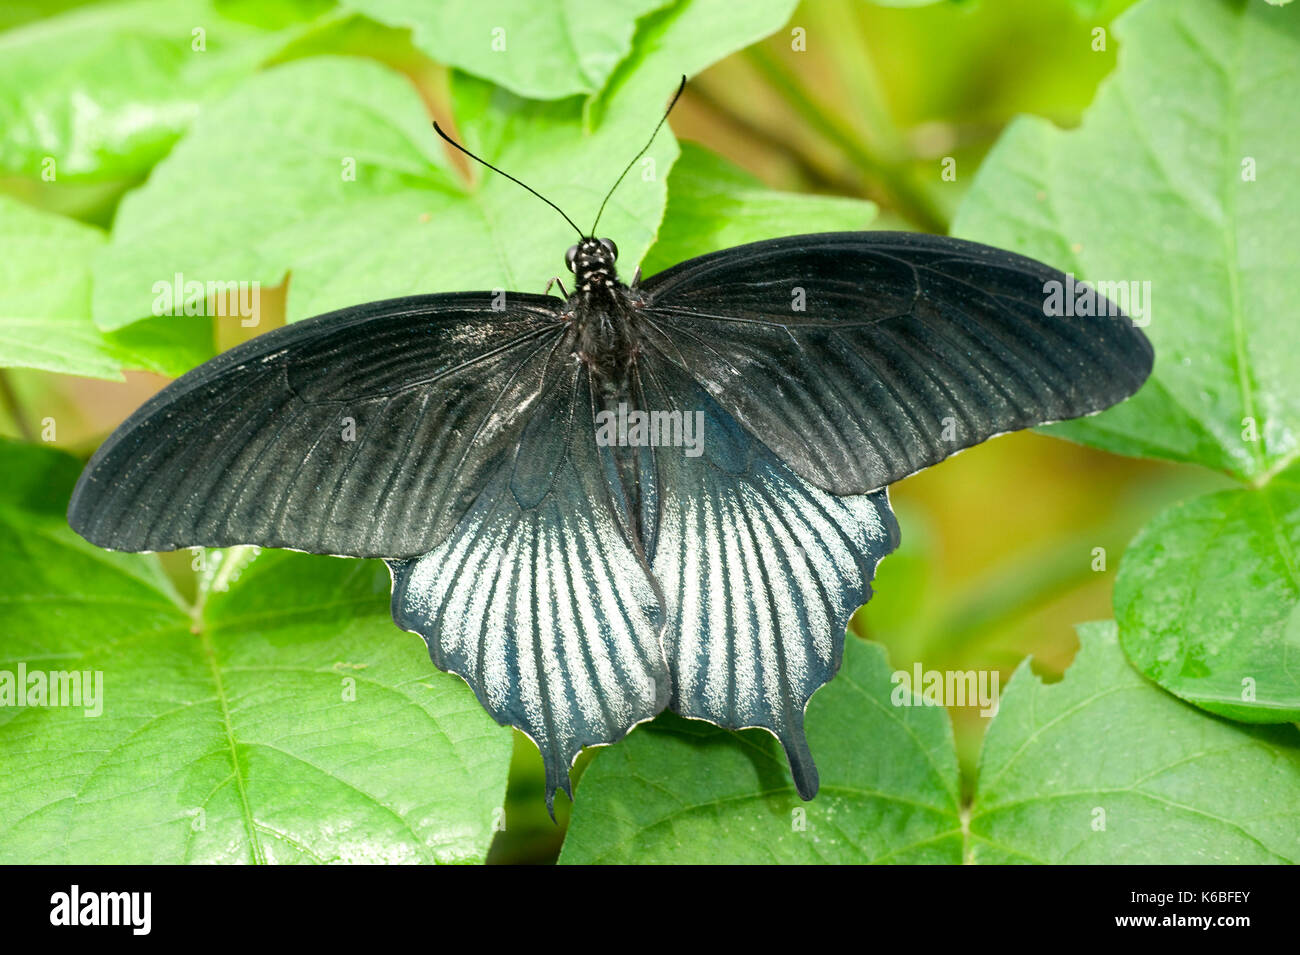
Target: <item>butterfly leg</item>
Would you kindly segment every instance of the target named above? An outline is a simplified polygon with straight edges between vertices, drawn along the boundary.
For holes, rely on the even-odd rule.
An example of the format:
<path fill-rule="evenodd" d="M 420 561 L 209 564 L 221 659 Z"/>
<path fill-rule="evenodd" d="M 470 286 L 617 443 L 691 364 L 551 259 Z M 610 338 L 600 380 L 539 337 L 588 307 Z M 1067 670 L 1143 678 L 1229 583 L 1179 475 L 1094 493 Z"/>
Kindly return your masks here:
<path fill-rule="evenodd" d="M 553 285 L 558 286 L 565 300 L 568 300 L 569 294 L 558 276 L 553 276 L 547 283 L 543 294 L 550 294 L 550 291 Z"/>

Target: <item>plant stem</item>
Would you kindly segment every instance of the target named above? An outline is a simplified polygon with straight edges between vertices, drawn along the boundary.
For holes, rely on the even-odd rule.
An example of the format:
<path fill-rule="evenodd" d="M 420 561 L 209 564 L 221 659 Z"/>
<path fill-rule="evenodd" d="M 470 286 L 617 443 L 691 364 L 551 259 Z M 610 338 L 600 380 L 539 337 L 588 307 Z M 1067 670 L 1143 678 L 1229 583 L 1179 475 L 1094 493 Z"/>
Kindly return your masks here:
<path fill-rule="evenodd" d="M 29 424 L 20 400 L 9 377 L 7 370 L 0 369 L 0 401 L 4 406 L 15 423 L 16 428 L 23 439 L 30 442 L 35 440 L 35 436 Z"/>
<path fill-rule="evenodd" d="M 762 143 L 767 148 L 786 157 L 795 165 L 806 180 L 815 187 L 839 194 L 860 194 L 862 190 L 858 184 L 834 175 L 793 145 L 788 137 L 779 135 L 735 112 L 698 82 L 687 91 L 692 101 L 703 106 L 747 136 Z"/>
<path fill-rule="evenodd" d="M 849 156 L 858 167 L 881 184 L 895 209 L 919 228 L 930 232 L 947 233 L 947 220 L 927 194 L 911 183 L 898 165 L 878 157 L 842 122 L 806 93 L 796 76 L 763 46 L 755 45 L 745 55 L 764 77 L 805 119 L 808 123 Z"/>

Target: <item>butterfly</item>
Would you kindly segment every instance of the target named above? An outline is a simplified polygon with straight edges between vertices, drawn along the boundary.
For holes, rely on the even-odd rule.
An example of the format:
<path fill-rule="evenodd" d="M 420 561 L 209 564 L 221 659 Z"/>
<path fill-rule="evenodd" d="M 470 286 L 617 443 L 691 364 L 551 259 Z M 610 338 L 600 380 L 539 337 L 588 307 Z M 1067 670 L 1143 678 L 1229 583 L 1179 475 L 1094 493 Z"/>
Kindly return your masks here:
<path fill-rule="evenodd" d="M 564 256 L 575 289 L 554 294 L 476 292 L 420 295 L 357 305 L 268 332 L 190 371 L 149 400 L 106 440 L 85 467 L 69 504 L 68 521 L 87 541 L 119 551 L 152 551 L 251 544 L 342 556 L 384 558 L 392 574 L 392 619 L 425 640 L 435 666 L 463 677 L 491 716 L 528 734 L 544 757 L 548 810 L 583 747 L 613 743 L 665 709 L 731 729 L 762 727 L 781 741 L 799 795 L 813 798 L 819 778 L 804 732 L 805 705 L 839 667 L 849 618 L 870 596 L 875 567 L 900 540 L 887 486 L 997 434 L 1098 412 L 1135 393 L 1151 371 L 1154 351 L 1141 331 L 1113 307 L 1088 317 L 1046 315 L 1043 290 L 1063 273 L 1010 252 L 947 237 L 891 231 L 798 235 L 724 249 L 626 283 L 618 278 L 616 243 L 572 224 L 580 239 Z"/>

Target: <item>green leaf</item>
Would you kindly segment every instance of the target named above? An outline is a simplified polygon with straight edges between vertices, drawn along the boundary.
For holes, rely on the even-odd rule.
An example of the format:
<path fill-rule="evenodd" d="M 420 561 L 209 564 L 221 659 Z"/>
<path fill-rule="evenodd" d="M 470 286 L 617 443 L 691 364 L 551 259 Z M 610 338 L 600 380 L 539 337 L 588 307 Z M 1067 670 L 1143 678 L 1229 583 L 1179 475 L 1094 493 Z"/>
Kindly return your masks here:
<path fill-rule="evenodd" d="M 980 761 L 978 792 L 970 819 L 968 861 L 979 863 L 1036 862 L 1083 864 L 1250 864 L 1300 861 L 1300 736 L 1294 727 L 1246 727 L 1207 715 L 1152 686 L 1131 668 L 1119 650 L 1113 621 L 1080 626 L 1081 650 L 1062 681 L 1046 685 L 1031 672 L 1027 660 L 1015 673 L 987 735 Z"/>
<path fill-rule="evenodd" d="M 69 485 L 61 484 L 60 506 L 53 511 L 41 483 L 53 475 L 68 482 L 78 469 L 65 455 L 0 443 L 0 460 L 25 490 L 0 496 L 0 599 L 6 618 L 0 689 L 19 672 L 86 671 L 102 675 L 102 713 L 83 706 L 0 705 L 0 862 L 107 863 L 399 861 L 471 862 L 484 860 L 505 789 L 512 737 L 486 715 L 462 680 L 435 671 L 419 638 L 396 630 L 388 615 L 389 578 L 382 563 L 267 551 L 242 570 L 231 554 L 208 579 L 215 586 L 201 608 L 188 607 L 177 595 L 155 557 L 105 552 L 78 539 L 61 520 Z"/>
<path fill-rule="evenodd" d="M 681 76 L 693 77 L 715 62 L 774 33 L 790 20 L 797 6 L 792 0 L 752 0 L 742 5 L 714 0 L 679 0 L 672 6 L 646 17 L 639 26 L 631 55 L 621 62 L 600 94 L 587 100 L 586 111 L 589 124 L 609 113 L 628 108 L 625 104 L 642 102 L 651 97 L 660 102 L 665 90 L 675 90 Z"/>
<path fill-rule="evenodd" d="M 1131 661 L 1147 676 L 1171 692 L 1211 712 L 1247 722 L 1283 722 L 1300 720 L 1300 674 L 1290 662 L 1300 657 L 1300 465 L 1294 465 L 1263 488 L 1225 491 L 1182 502 L 1163 511 L 1143 530 L 1125 554 L 1117 576 L 1114 601 L 1122 644 Z"/>
<path fill-rule="evenodd" d="M 626 0 L 620 3 L 585 3 L 575 0 L 487 0 L 471 4 L 428 3 L 417 0 L 345 0 L 343 4 L 387 25 L 411 27 L 413 43 L 435 60 L 456 67 L 504 87 L 520 95 L 536 99 L 555 99 L 578 94 L 590 95 L 601 90 L 616 66 L 630 51 L 638 18 L 672 4 L 674 0 Z"/>
<path fill-rule="evenodd" d="M 180 316 L 164 315 L 143 320 L 123 329 L 104 334 L 120 367 L 127 369 L 140 369 L 176 378 L 215 355 L 212 320 L 204 316 Z"/>
<path fill-rule="evenodd" d="M 65 512 L 70 488 L 74 485 L 81 470 L 80 463 L 69 454 L 54 453 L 50 449 L 5 438 L 0 438 L 0 455 L 5 463 L 6 480 L 0 483 L 0 508 L 19 509 L 37 515 L 46 515 L 61 518 Z"/>
<path fill-rule="evenodd" d="M 854 199 L 782 192 L 766 188 L 757 178 L 696 144 L 681 143 L 681 155 L 669 175 L 669 201 L 659 235 L 642 265 L 647 276 L 694 256 L 740 244 L 804 232 L 861 230 L 875 218 L 876 208 L 872 202 Z"/>
<path fill-rule="evenodd" d="M 225 15 L 220 0 L 130 0 L 85 6 L 0 33 L 0 127 L 6 131 L 0 142 L 0 170 L 21 176 L 54 180 L 128 178 L 141 174 L 164 154 L 206 101 L 249 74 L 287 42 L 298 27 L 270 30 Z M 305 18 L 320 10 L 316 0 L 284 0 L 279 6 L 294 8 Z"/>
<path fill-rule="evenodd" d="M 11 0 L 0 8 L 0 30 L 6 30 L 38 19 L 50 17 L 59 12 L 98 1 L 99 0 Z"/>
<path fill-rule="evenodd" d="M 7 252 L 0 260 L 0 366 L 37 368 L 50 371 L 112 379 L 121 379 L 118 358 L 90 317 L 90 260 L 105 240 L 101 231 L 57 215 L 41 212 L 7 196 L 0 196 L 0 244 Z"/>
<path fill-rule="evenodd" d="M 170 375 L 179 374 L 211 355 L 211 326 L 203 319 L 171 317 L 150 320 L 121 333 L 104 335 L 91 320 L 90 268 L 93 257 L 103 246 L 105 237 L 99 230 L 64 217 L 39 211 L 7 196 L 0 196 L 0 243 L 8 252 L 0 261 L 0 367 L 20 367 L 120 381 L 122 368 L 140 368 Z"/>
<path fill-rule="evenodd" d="M 1091 282 L 1150 283 L 1137 286 L 1157 357 L 1152 379 L 1134 399 L 1100 416 L 1055 427 L 1055 433 L 1114 451 L 1198 463 L 1244 479 L 1261 480 L 1300 452 L 1300 379 L 1294 367 L 1300 343 L 1293 285 L 1300 265 L 1300 154 L 1295 133 L 1300 127 L 1300 15 L 1258 3 L 1146 0 L 1115 21 L 1120 63 L 1075 131 L 1061 131 L 1042 119 L 1024 118 L 1011 125 L 980 169 L 954 225 L 954 234 L 1009 248 L 1042 259 Z"/>
<path fill-rule="evenodd" d="M 179 273 L 187 280 L 279 284 L 292 272 L 287 305 L 290 321 L 364 301 L 422 292 L 496 287 L 540 292 L 548 278 L 563 270 L 563 254 L 575 235 L 558 215 L 505 178 L 484 171 L 475 186 L 465 186 L 433 131 L 417 94 L 403 77 L 377 64 L 355 59 L 323 57 L 288 64 L 256 76 L 229 98 L 209 108 L 144 187 L 123 200 L 109 248 L 96 265 L 94 315 L 103 328 L 124 326 L 153 309 L 153 284 Z M 648 112 L 620 129 L 612 124 L 584 140 L 576 104 L 527 102 L 464 76 L 456 82 L 457 118 L 467 145 L 580 215 L 593 214 L 600 197 L 596 183 L 612 183 L 634 127 L 640 131 L 654 123 Z M 626 190 L 639 222 L 609 216 L 629 257 L 640 258 L 662 211 L 663 185 L 638 181 Z M 666 165 L 671 162 L 672 141 L 660 141 L 653 153 Z"/>
<path fill-rule="evenodd" d="M 1062 681 L 1047 686 L 1023 663 L 1007 687 L 986 736 L 973 805 L 959 812 L 952 735 L 946 714 L 937 707 L 895 705 L 889 666 L 881 648 L 849 638 L 843 671 L 811 701 L 806 725 L 824 783 L 818 798 L 801 805 L 775 742 L 761 730 L 730 734 L 696 722 L 661 718 L 596 756 L 580 782 L 561 862 L 978 862 L 1160 863 L 1300 861 L 1300 736 L 1293 727 L 1243 726 L 1203 713 L 1146 682 L 1125 660 L 1110 622 L 1080 627 L 1081 650 Z M 806 830 L 791 826 L 798 808 L 806 811 Z"/>
<path fill-rule="evenodd" d="M 700 722 L 665 716 L 637 730 L 616 746 L 600 751 L 580 782 L 561 863 L 683 863 L 848 862 L 955 863 L 961 859 L 961 822 L 958 811 L 957 767 L 949 721 L 942 709 L 927 707 L 898 707 L 891 704 L 890 670 L 881 647 L 848 639 L 843 667 L 828 687 L 818 692 L 808 706 L 807 733 L 821 773 L 821 792 L 813 802 L 803 803 L 793 788 L 784 756 L 772 735 L 757 729 L 733 734 Z"/>
<path fill-rule="evenodd" d="M 181 272 L 186 280 L 255 282 L 274 287 L 292 272 L 287 308 L 290 321 L 364 301 L 424 292 L 501 288 L 540 293 L 551 276 L 564 275 L 563 254 L 575 237 L 561 217 L 505 178 L 474 167 L 468 186 L 433 133 L 419 96 L 403 77 L 378 65 L 355 59 L 320 57 L 275 68 L 252 78 L 224 101 L 211 106 L 140 190 L 124 198 L 107 251 L 95 264 L 94 316 L 103 328 L 121 328 L 153 310 L 153 284 Z M 655 22 L 647 51 L 589 132 L 579 99 L 548 103 L 524 100 L 461 74 L 452 83 L 458 132 L 467 146 L 555 201 L 586 228 L 606 192 L 651 131 L 677 81 L 683 57 L 732 49 L 721 35 L 679 49 L 673 38 L 703 30 L 729 8 L 740 37 L 774 27 L 771 1 L 738 11 L 717 0 L 694 0 Z M 636 173 L 628 176 L 605 210 L 600 229 L 621 247 L 620 268 L 629 275 L 654 238 L 665 204 L 665 176 L 676 155 L 676 144 L 664 129 Z"/>

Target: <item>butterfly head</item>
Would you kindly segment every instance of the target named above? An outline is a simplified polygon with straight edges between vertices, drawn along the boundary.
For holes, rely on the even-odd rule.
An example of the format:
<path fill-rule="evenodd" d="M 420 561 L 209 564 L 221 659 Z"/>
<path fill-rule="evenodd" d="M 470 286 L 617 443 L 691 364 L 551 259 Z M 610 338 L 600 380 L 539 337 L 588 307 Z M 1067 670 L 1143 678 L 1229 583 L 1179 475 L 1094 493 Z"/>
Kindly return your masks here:
<path fill-rule="evenodd" d="M 615 266 L 618 252 L 614 242 L 606 238 L 585 237 L 577 244 L 569 248 L 566 254 L 566 266 L 576 276 L 578 290 L 587 294 L 613 288 L 618 282 Z"/>

